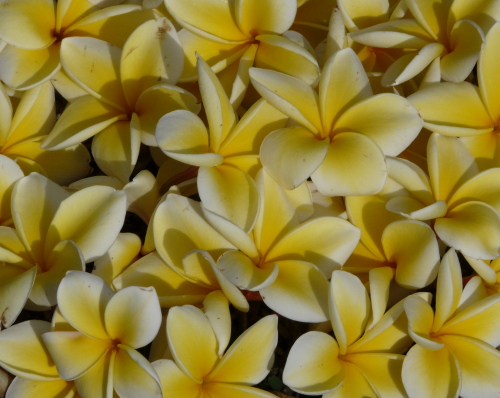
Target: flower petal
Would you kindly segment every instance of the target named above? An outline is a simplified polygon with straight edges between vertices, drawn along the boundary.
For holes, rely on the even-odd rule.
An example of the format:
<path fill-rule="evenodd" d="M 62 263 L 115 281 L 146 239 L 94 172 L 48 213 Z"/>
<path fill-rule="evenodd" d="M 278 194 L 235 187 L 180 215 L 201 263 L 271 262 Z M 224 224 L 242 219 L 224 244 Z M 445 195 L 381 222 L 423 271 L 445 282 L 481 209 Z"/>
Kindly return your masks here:
<path fill-rule="evenodd" d="M 334 338 L 325 333 L 312 331 L 304 334 L 297 339 L 293 345 L 288 356 L 283 373 L 283 382 L 295 391 L 305 394 L 312 395 L 324 394 L 338 388 L 340 384 L 344 381 L 346 369 L 342 361 L 338 359 L 339 351 L 337 343 Z"/>
<path fill-rule="evenodd" d="M 218 341 L 218 353 L 219 357 L 222 357 L 230 340 L 231 332 L 231 316 L 229 310 L 229 301 L 221 290 L 210 292 L 203 302 L 204 311 L 210 323 Z"/>
<path fill-rule="evenodd" d="M 24 307 L 32 289 L 37 273 L 37 267 L 33 267 L 25 271 L 21 268 L 19 268 L 19 274 L 13 275 L 10 278 L 6 275 L 2 275 L 2 280 L 0 283 L 0 326 L 3 328 L 8 328 L 13 324 Z"/>
<path fill-rule="evenodd" d="M 426 350 L 437 351 L 441 349 L 443 345 L 439 340 L 431 336 L 431 329 L 433 325 L 434 318 L 434 314 L 429 304 L 422 298 L 413 294 L 412 296 L 406 298 L 404 302 L 404 306 L 408 319 L 408 333 L 415 342 Z"/>
<path fill-rule="evenodd" d="M 201 385 L 195 382 L 183 373 L 172 360 L 161 359 L 152 363 L 153 368 L 155 369 L 161 382 L 163 398 L 176 398 L 180 396 L 187 398 L 198 398 L 200 395 L 200 389 Z"/>
<path fill-rule="evenodd" d="M 291 27 L 295 17 L 297 8 L 295 0 L 282 0 L 278 2 L 267 0 L 237 0 L 235 5 L 236 15 L 236 20 L 239 27 L 242 31 L 249 36 L 272 33 L 277 35 L 281 35 Z"/>
<path fill-rule="evenodd" d="M 495 89 L 500 83 L 499 77 L 495 69 L 499 61 L 499 54 L 495 47 L 500 34 L 500 25 L 495 24 L 489 31 L 483 48 L 481 52 L 478 64 L 478 76 L 479 90 L 485 106 L 492 120 L 500 120 L 500 93 Z"/>
<path fill-rule="evenodd" d="M 43 382 L 16 377 L 9 386 L 9 397 L 35 397 L 40 398 L 67 397 L 74 397 L 75 392 L 73 383 L 69 383 L 61 379 Z"/>
<path fill-rule="evenodd" d="M 276 396 L 269 392 L 261 390 L 257 388 L 239 385 L 238 384 L 220 383 L 215 382 L 213 383 L 209 383 L 206 388 L 210 395 L 211 396 L 219 396 L 229 398 L 273 398 Z"/>
<path fill-rule="evenodd" d="M 17 163 L 6 156 L 0 154 L 0 168 L 1 172 L 0 187 L 0 224 L 10 219 L 12 215 L 11 210 L 11 196 L 14 185 L 15 182 L 25 176 L 21 169 L 17 164 Z"/>
<path fill-rule="evenodd" d="M 113 377 L 114 359 L 116 355 L 116 351 L 108 351 L 108 353 L 101 358 L 95 365 L 84 374 L 74 381 L 77 390 L 81 397 L 82 398 L 92 398 L 96 397 L 111 398 L 113 397 Z"/>

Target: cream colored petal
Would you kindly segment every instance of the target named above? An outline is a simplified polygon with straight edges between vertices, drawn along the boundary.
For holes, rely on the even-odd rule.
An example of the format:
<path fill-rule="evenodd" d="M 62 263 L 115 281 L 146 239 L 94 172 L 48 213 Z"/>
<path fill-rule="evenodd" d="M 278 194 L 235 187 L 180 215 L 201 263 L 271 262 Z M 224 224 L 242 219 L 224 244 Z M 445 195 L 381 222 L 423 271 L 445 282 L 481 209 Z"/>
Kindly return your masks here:
<path fill-rule="evenodd" d="M 380 94 L 366 99 L 351 106 L 337 121 L 334 127 L 336 131 L 355 132 L 363 134 L 372 139 L 381 149 L 386 156 L 396 156 L 409 146 L 412 141 L 417 137 L 423 125 L 423 122 L 415 108 L 406 99 L 394 94 Z"/>
<path fill-rule="evenodd" d="M 210 323 L 218 341 L 218 353 L 219 357 L 222 357 L 230 340 L 231 334 L 231 316 L 229 310 L 229 302 L 222 291 L 218 290 L 219 291 L 214 291 L 207 295 L 207 296 L 203 302 L 204 311 Z"/>
<path fill-rule="evenodd" d="M 7 397 L 12 398 L 25 398 L 29 397 L 46 398 L 60 397 L 69 398 L 73 398 L 75 393 L 74 387 L 74 383 L 69 383 L 61 379 L 57 380 L 42 382 L 20 378 L 19 377 L 14 379 L 9 387 L 9 392 Z"/>
<path fill-rule="evenodd" d="M 396 274 L 395 279 L 397 283 L 404 287 L 411 289 L 418 289 L 428 285 L 433 282 L 437 275 L 440 257 L 438 242 L 432 229 L 426 224 L 420 221 L 408 220 L 392 222 L 385 229 L 382 236 L 382 243 L 386 258 L 390 261 L 396 264 Z"/>
<path fill-rule="evenodd" d="M 0 18 L 0 37 L 8 43 L 20 48 L 29 49 L 33 50 L 47 47 L 57 39 L 54 35 L 55 21 L 55 5 L 52 0 L 28 0 L 21 2 L 11 2 L 7 0 L 3 0 L 0 4 L 2 11 Z"/>
<path fill-rule="evenodd" d="M 114 396 L 113 389 L 113 377 L 114 359 L 116 355 L 116 351 L 108 351 L 108 353 L 101 358 L 91 369 L 74 381 L 77 390 L 81 397 L 82 398 L 92 398 L 96 397 L 111 398 Z"/>
<path fill-rule="evenodd" d="M 30 269 L 25 271 L 21 268 L 18 275 L 13 275 L 9 278 L 7 275 L 2 275 L 2 282 L 0 282 L 0 325 L 4 328 L 8 328 L 13 324 L 24 307 L 33 286 L 37 272 L 37 267 L 33 267 Z"/>
<path fill-rule="evenodd" d="M 185 275 L 189 280 L 199 284 L 206 288 L 211 288 L 218 289 L 219 285 L 216 277 L 212 271 L 210 262 L 213 261 L 207 251 L 199 250 L 194 250 L 186 254 L 182 260 Z"/>
<path fill-rule="evenodd" d="M 447 214 L 448 208 L 445 201 L 440 200 L 428 206 L 423 207 L 421 202 L 409 196 L 396 196 L 388 201 L 386 205 L 387 210 L 401 214 L 409 219 L 423 221 L 432 220 L 438 218 L 443 217 Z"/>
<path fill-rule="evenodd" d="M 467 82 L 459 83 L 447 83 L 446 82 L 427 87 L 409 96 L 408 99 L 418 110 L 424 121 L 424 127 L 432 131 L 445 135 L 454 136 L 472 136 L 492 131 L 493 127 L 493 123 L 481 99 L 478 88 Z"/>
<path fill-rule="evenodd" d="M 60 44 L 55 44 L 46 48 L 34 50 L 28 50 L 8 45 L 0 52 L 0 77 L 4 83 L 15 89 L 27 90 L 43 83 L 52 78 L 58 71 L 61 67 L 59 56 Z"/>
<path fill-rule="evenodd" d="M 282 34 L 290 28 L 295 18 L 297 7 L 296 1 L 292 0 L 283 0 L 277 1 L 261 0 L 257 1 L 249 0 L 237 0 L 235 3 L 235 12 L 237 24 L 242 31 L 249 36 L 271 33 L 279 35 Z"/>
<path fill-rule="evenodd" d="M 314 56 L 309 53 L 307 49 L 286 37 L 269 34 L 264 34 L 256 37 L 259 42 L 258 49 L 255 58 L 255 67 L 263 69 L 268 69 L 283 73 L 297 78 L 309 85 L 315 87 L 319 80 L 320 71 L 318 63 Z"/>
<path fill-rule="evenodd" d="M 218 353 L 217 340 L 209 321 L 205 315 L 198 309 L 192 306 L 184 306 L 180 307 L 175 307 L 171 309 L 167 318 L 167 334 L 169 341 L 170 350 L 176 363 L 183 372 L 187 374 L 190 378 L 199 383 L 213 370 L 218 360 Z"/>
<path fill-rule="evenodd" d="M 42 335 L 43 341 L 57 367 L 60 377 L 65 380 L 72 380 L 77 379 L 83 375 L 99 362 L 107 353 L 111 347 L 111 342 L 98 340 L 89 337 L 79 332 L 64 331 L 58 332 L 49 332 Z"/>
<path fill-rule="evenodd" d="M 226 138 L 236 123 L 237 119 L 236 115 L 222 85 L 208 64 L 198 55 L 197 60 L 198 79 L 201 95 L 206 112 L 209 128 L 209 144 L 211 149 L 214 153 L 218 153 L 221 144 Z"/>
<path fill-rule="evenodd" d="M 360 230 L 347 221 L 338 218 L 330 217 L 322 217 L 305 222 L 291 231 L 281 239 L 277 243 L 269 252 L 266 256 L 266 261 L 296 260 L 309 262 L 318 267 L 324 274 L 326 278 L 330 277 L 333 270 L 338 269 L 342 266 L 358 244 L 360 235 Z"/>
<path fill-rule="evenodd" d="M 339 358 L 339 350 L 338 345 L 334 338 L 325 333 L 312 331 L 300 336 L 295 342 L 291 349 L 287 359 L 283 373 L 283 382 L 295 391 L 305 394 L 311 395 L 312 394 L 317 395 L 326 393 L 338 388 L 344 380 L 346 371 L 345 366 Z"/>
<path fill-rule="evenodd" d="M 106 306 L 114 293 L 109 286 L 105 284 L 103 280 L 96 276 L 83 272 L 70 271 L 62 281 L 59 287 L 58 296 L 59 309 L 64 317 L 73 327 L 91 338 L 107 341 L 109 337 L 104 324 L 104 317 Z"/>
<path fill-rule="evenodd" d="M 87 91 L 97 98 L 121 111 L 127 111 L 128 107 L 119 77 L 120 75 L 120 60 L 123 53 L 118 47 L 100 40 L 88 37 L 71 37 L 63 40 L 61 47 L 61 62 L 69 76 Z"/>
<path fill-rule="evenodd" d="M 336 202 L 336 199 L 331 201 L 322 196 L 317 191 L 312 182 L 306 181 L 295 189 L 286 192 L 296 210 L 300 222 L 303 222 L 311 218 L 315 212 L 315 201 L 313 201 L 313 195 L 315 200 L 319 203 L 325 202 L 327 208 L 331 202 Z M 322 215 L 318 212 L 315 217 L 319 217 Z M 331 216 L 328 214 L 324 214 L 324 216 Z"/>
<path fill-rule="evenodd" d="M 153 368 L 155 369 L 161 382 L 163 398 L 176 398 L 180 396 L 187 398 L 199 398 L 201 391 L 201 385 L 195 382 L 182 372 L 172 360 L 161 359 L 152 363 Z"/>
<path fill-rule="evenodd" d="M 261 96 L 272 105 L 285 114 L 315 134 L 322 131 L 320 113 L 319 114 L 318 96 L 314 90 L 308 85 L 297 78 L 273 71 L 255 68 L 250 68 L 250 75 L 252 83 Z"/>
<path fill-rule="evenodd" d="M 387 157 L 386 160 L 389 176 L 393 180 L 400 184 L 411 193 L 411 195 L 419 200 L 425 205 L 429 205 L 433 203 L 434 199 L 432 194 L 430 181 L 428 176 L 421 168 L 407 160 L 400 158 Z"/>
<path fill-rule="evenodd" d="M 10 99 L 6 89 L 2 84 L 0 87 L 0 114 L 3 116 L 0 120 L 0 145 L 3 146 L 8 138 L 11 125 L 12 121 L 13 111 L 13 107 Z"/>
<path fill-rule="evenodd" d="M 408 318 L 408 333 L 415 342 L 426 350 L 437 351 L 441 349 L 444 345 L 439 340 L 431 336 L 431 332 L 434 319 L 434 314 L 430 305 L 423 298 L 413 295 L 405 299 L 404 304 L 405 311 Z"/>
<path fill-rule="evenodd" d="M 124 117 L 122 113 L 114 108 L 88 95 L 71 102 L 62 114 L 51 133 L 46 137 L 41 147 L 50 150 L 57 150 L 71 146 L 81 142 L 93 136 Z"/>
<path fill-rule="evenodd" d="M 500 135 L 493 131 L 481 134 L 476 136 L 464 137 L 459 138 L 476 160 L 480 171 L 481 171 L 500 166 L 498 162 L 500 158 L 498 155 L 499 151 Z"/>
<path fill-rule="evenodd" d="M 459 336 L 453 336 L 449 335 L 442 338 L 447 347 L 454 355 L 460 367 L 462 383 L 461 385 L 460 396 L 464 398 L 479 398 L 495 396 L 498 392 L 500 385 L 496 370 L 500 363 L 500 353 L 493 347 L 478 340 Z"/>
<path fill-rule="evenodd" d="M 378 145 L 370 138 L 362 134 L 348 132 L 336 134 L 329 146 L 328 153 L 324 161 L 310 177 L 322 194 L 329 196 L 348 196 L 371 195 L 379 192 L 383 187 L 387 178 L 387 172 L 384 154 Z"/>
<path fill-rule="evenodd" d="M 206 391 L 210 394 L 211 398 L 213 396 L 229 398 L 273 398 L 276 396 L 269 392 L 261 390 L 257 388 L 251 387 L 235 384 L 214 382 L 207 384 Z"/>
<path fill-rule="evenodd" d="M 393 269 L 389 267 L 372 268 L 369 272 L 369 291 L 372 313 L 372 320 L 367 326 L 367 330 L 370 330 L 374 325 L 378 323 L 383 316 L 387 308 L 387 304 L 389 299 L 389 295 L 390 285 L 394 278 L 395 273 Z"/>
<path fill-rule="evenodd" d="M 126 210 L 126 201 L 125 194 L 121 191 L 116 191 L 110 187 L 96 186 L 76 192 L 61 204 L 52 222 L 47 235 L 45 248 L 46 252 L 52 248 L 58 242 L 65 239 L 72 239 L 81 250 L 86 262 L 93 261 L 106 253 L 114 242 L 123 224 Z"/>
<path fill-rule="evenodd" d="M 70 102 L 74 102 L 75 100 L 89 94 L 84 90 L 70 78 L 63 68 L 60 68 L 56 74 L 52 77 L 50 81 L 58 93 L 62 95 L 63 98 Z"/>
<path fill-rule="evenodd" d="M 321 272 L 312 264 L 300 261 L 291 260 L 278 261 L 279 269 L 278 277 L 272 285 L 260 291 L 262 297 L 266 305 L 281 315 L 293 320 L 301 322 L 322 322 L 328 319 L 327 311 L 328 301 L 328 281 Z"/>
<path fill-rule="evenodd" d="M 485 106 L 492 120 L 496 121 L 500 120 L 500 94 L 495 88 L 500 85 L 498 74 L 496 72 L 496 65 L 498 65 L 500 55 L 496 49 L 495 43 L 497 43 L 500 32 L 500 25 L 496 24 L 489 31 L 483 48 L 481 52 L 478 64 L 478 76 L 479 90 Z"/>
<path fill-rule="evenodd" d="M 269 134 L 262 143 L 260 154 L 261 161 L 265 169 L 280 185 L 289 190 L 294 189 L 303 183 L 321 164 L 327 155 L 328 147 L 329 143 L 327 139 L 319 140 L 309 131 L 301 127 L 297 126 L 277 130 Z"/>
<path fill-rule="evenodd" d="M 11 218 L 11 209 L 10 200 L 15 181 L 25 176 L 21 169 L 16 163 L 16 162 L 3 155 L 0 155 L 0 168 L 1 172 L 0 185 L 0 224 L 5 221 Z"/>
<path fill-rule="evenodd" d="M 160 198 L 159 188 L 154 175 L 148 170 L 141 170 L 132 180 L 131 182 L 125 185 L 123 189 L 127 197 L 128 211 L 134 213 L 140 217 L 145 223 L 149 223 L 154 210 L 157 205 Z"/>
<path fill-rule="evenodd" d="M 414 345 L 407 354 L 403 364 L 402 375 L 402 379 L 407 393 L 410 398 L 414 398 L 430 396 L 437 398 L 458 398 L 461 388 L 461 378 L 460 367 L 457 361 L 451 352 L 444 348 L 437 351 L 430 351 L 418 345 Z"/>
<path fill-rule="evenodd" d="M 347 272 L 337 270 L 332 273 L 329 294 L 329 303 L 330 317 L 335 335 L 339 345 L 341 354 L 345 354 L 348 346 L 355 342 L 363 334 L 370 315 L 370 300 L 366 290 L 359 278 Z"/>
<path fill-rule="evenodd" d="M 217 267 L 214 261 L 210 258 L 210 265 L 220 287 L 222 291 L 232 305 L 238 310 L 242 312 L 248 312 L 250 308 L 248 301 L 239 288 L 226 278 Z"/>
<path fill-rule="evenodd" d="M 472 71 L 477 61 L 484 42 L 484 35 L 479 26 L 470 20 L 460 20 L 454 25 L 450 35 L 450 46 L 452 51 L 441 59 L 441 75 L 443 80 L 458 83 L 464 81 Z"/>
<path fill-rule="evenodd" d="M 417 0 L 408 0 L 407 3 L 408 8 L 411 12 L 419 24 L 436 40 L 442 39 L 446 38 L 447 26 L 446 27 L 448 13 L 450 9 L 448 4 L 439 4 L 439 7 L 431 1 L 425 0 L 415 1 Z"/>
<path fill-rule="evenodd" d="M 449 246 L 452 247 L 466 255 L 478 259 L 494 259 L 498 257 L 498 252 L 500 248 L 500 216 L 492 207 L 481 202 L 471 201 L 460 205 L 449 211 L 446 217 L 436 220 L 434 228 L 439 238 Z"/>
<path fill-rule="evenodd" d="M 439 331 L 445 322 L 454 315 L 461 299 L 462 291 L 462 274 L 458 257 L 454 249 L 450 249 L 443 258 L 439 269 L 439 273 L 437 281 L 436 295 L 435 316 L 432 328 L 433 332 Z"/>
<path fill-rule="evenodd" d="M 172 158 L 181 162 L 196 166 L 212 167 L 223 163 L 223 157 L 216 153 L 211 153 L 209 149 L 209 139 L 208 132 L 202 120 L 197 116 L 191 112 L 184 110 L 177 110 L 167 114 L 160 119 L 156 131 L 156 138 L 159 148 L 166 154 Z"/>
<path fill-rule="evenodd" d="M 229 100 L 232 106 L 235 111 L 239 108 L 247 92 L 247 90 L 250 84 L 250 80 L 249 69 L 254 66 L 254 63 L 257 50 L 260 46 L 256 43 L 252 43 L 245 51 L 237 63 L 238 69 L 231 88 Z M 236 63 L 231 66 L 235 67 Z M 229 68 L 225 70 L 229 72 Z M 222 81 L 221 76 L 219 77 Z"/>
<path fill-rule="evenodd" d="M 50 323 L 45 321 L 35 320 L 30 320 L 14 325 L 0 333 L 0 365 L 11 373 L 21 377 L 39 381 L 45 381 L 56 380 L 59 378 L 56 367 L 43 343 L 41 336 L 45 333 L 50 331 Z"/>
<path fill-rule="evenodd" d="M 434 133 L 429 139 L 427 150 L 427 154 L 430 178 L 433 194 L 436 200 L 441 200 L 449 202 L 455 191 L 468 180 L 474 177 L 479 172 L 475 160 L 460 140 L 454 137 L 448 137 Z"/>
<path fill-rule="evenodd" d="M 161 383 L 159 378 L 149 361 L 138 352 L 125 345 L 119 344 L 115 359 L 113 373 L 113 383 L 115 391 L 122 398 L 134 398 L 140 396 L 146 398 L 161 397 Z"/>
<path fill-rule="evenodd" d="M 253 228 L 259 209 L 259 195 L 254 181 L 249 175 L 232 166 L 221 165 L 216 167 L 201 167 L 198 172 L 198 188 L 200 197 L 206 209 L 215 213 L 230 221 L 247 233 Z"/>
<path fill-rule="evenodd" d="M 35 261 L 40 264 L 44 263 L 44 246 L 50 223 L 62 201 L 69 196 L 64 189 L 41 175 L 34 173 L 17 181 L 13 191 L 11 206 L 14 223 L 17 231 L 25 247 L 30 249 L 30 253 Z"/>
<path fill-rule="evenodd" d="M 183 51 L 175 29 L 170 21 L 165 18 L 160 18 L 156 20 L 150 20 L 139 26 L 128 38 L 123 49 L 120 67 L 120 77 L 129 107 L 133 109 L 141 93 L 160 82 L 170 84 L 175 84 L 182 73 L 183 67 Z"/>
<path fill-rule="evenodd" d="M 474 176 L 468 180 L 457 189 L 449 201 L 449 207 L 452 208 L 458 205 L 466 202 L 470 200 L 477 200 L 485 203 L 493 207 L 498 212 L 500 212 L 500 199 L 497 194 L 499 188 L 497 188 L 498 180 L 500 177 L 500 168 L 492 168 Z"/>
<path fill-rule="evenodd" d="M 12 264 L 22 269 L 30 269 L 34 264 L 34 260 L 29 252 L 29 247 L 26 248 L 21 239 L 18 232 L 14 228 L 6 226 L 0 226 L 0 261 Z"/>
<path fill-rule="evenodd" d="M 169 12 L 180 25 L 196 34 L 210 40 L 223 42 L 227 41 L 231 42 L 246 41 L 250 38 L 243 33 L 237 25 L 234 19 L 234 3 L 224 2 L 217 0 L 209 0 L 193 8 L 191 4 L 181 0 L 167 0 L 165 3 Z"/>
<path fill-rule="evenodd" d="M 217 262 L 217 267 L 226 278 L 241 289 L 252 291 L 257 291 L 269 287 L 276 279 L 279 272 L 279 268 L 277 264 L 263 268 L 260 268 L 255 264 L 245 255 L 238 251 L 228 251 L 221 256 Z"/>
<path fill-rule="evenodd" d="M 164 84 L 159 84 L 145 90 L 140 96 L 135 106 L 135 114 L 140 118 L 141 140 L 145 145 L 157 147 L 158 145 L 155 136 L 155 132 L 159 121 L 162 117 L 170 112 L 181 109 L 190 111 L 196 114 L 200 111 L 201 105 L 197 103 L 198 99 L 192 94 L 185 90 L 175 86 Z"/>
<path fill-rule="evenodd" d="M 496 272 L 489 266 L 485 260 L 474 258 L 464 255 L 464 257 L 469 264 L 473 269 L 487 284 L 492 285 L 496 283 L 497 277 Z"/>
<path fill-rule="evenodd" d="M 463 289 L 463 291 L 460 298 L 460 302 L 457 308 L 457 313 L 462 311 L 471 305 L 487 297 L 488 295 L 485 285 L 480 277 L 477 276 L 470 279 Z"/>
<path fill-rule="evenodd" d="M 161 310 L 156 291 L 153 287 L 146 288 L 142 287 L 128 287 L 118 292 L 111 298 L 106 307 L 105 315 L 105 324 L 106 330 L 111 339 L 118 341 L 132 348 L 140 348 L 150 343 L 157 334 L 161 323 Z"/>
<path fill-rule="evenodd" d="M 388 68 L 381 81 L 382 86 L 394 86 L 405 82 L 416 76 L 432 63 L 437 58 L 441 56 L 446 47 L 439 43 L 429 43 L 419 50 L 405 55 L 399 58 Z"/>
<path fill-rule="evenodd" d="M 351 48 L 348 48 L 337 52 L 327 60 L 323 69 L 319 87 L 320 97 L 320 107 L 322 118 L 323 129 L 327 132 L 332 131 L 339 117 L 348 109 L 358 102 L 367 99 L 373 95 L 369 80 L 359 59 Z"/>
<path fill-rule="evenodd" d="M 345 378 L 340 387 L 333 391 L 324 395 L 324 398 L 339 398 L 362 397 L 375 397 L 377 393 L 373 389 L 368 382 L 366 378 L 357 367 L 349 362 L 343 362 L 345 366 Z"/>
<path fill-rule="evenodd" d="M 256 323 L 237 338 L 208 377 L 206 381 L 213 382 L 240 384 L 249 386 L 257 384 L 262 381 L 269 372 L 272 365 L 272 357 L 277 344 L 278 337 L 277 326 L 278 319 L 276 315 L 271 315 L 263 318 Z M 240 366 L 241 363 L 245 363 L 244 367 Z"/>

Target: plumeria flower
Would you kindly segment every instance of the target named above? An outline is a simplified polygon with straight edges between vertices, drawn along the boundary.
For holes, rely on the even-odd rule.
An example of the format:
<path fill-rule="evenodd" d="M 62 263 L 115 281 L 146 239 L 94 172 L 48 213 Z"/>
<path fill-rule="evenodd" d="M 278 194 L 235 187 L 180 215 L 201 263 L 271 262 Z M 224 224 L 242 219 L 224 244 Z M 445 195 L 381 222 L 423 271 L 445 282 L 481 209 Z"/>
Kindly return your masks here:
<path fill-rule="evenodd" d="M 287 359 L 283 375 L 283 382 L 298 393 L 309 395 L 322 395 L 326 398 L 378 397 L 406 397 L 400 375 L 404 357 L 402 353 L 412 344 L 404 326 L 407 320 L 404 314 L 403 300 L 386 312 L 389 283 L 393 276 L 391 268 L 381 268 L 370 271 L 369 292 L 357 277 L 347 272 L 337 270 L 333 272 L 329 293 L 329 311 L 335 338 L 323 332 L 311 331 L 301 336 L 294 344 Z"/>
<path fill-rule="evenodd" d="M 135 350 L 150 343 L 158 332 L 162 319 L 160 306 L 154 288 L 130 287 L 115 293 L 99 277 L 83 272 L 68 272 L 62 281 L 57 293 L 60 313 L 76 331 L 56 331 L 44 333 L 42 338 L 53 360 L 62 379 L 74 381 L 81 398 L 92 398 L 99 397 L 112 398 L 114 390 L 120 398 L 151 397 L 161 396 L 160 380 L 148 360 Z"/>
<path fill-rule="evenodd" d="M 500 99 L 498 92 L 500 85 L 500 79 L 497 72 L 498 59 L 500 55 L 498 44 L 500 37 L 500 24 L 496 23 L 487 34 L 486 41 L 478 62 L 478 81 L 479 87 L 467 82 L 457 84 L 449 83 L 442 83 L 430 86 L 408 97 L 411 102 L 417 107 L 424 120 L 424 125 L 427 129 L 443 135 L 459 137 L 473 155 L 481 171 L 494 167 L 500 167 L 498 126 L 500 122 Z"/>
<path fill-rule="evenodd" d="M 48 82 L 23 92 L 16 109 L 6 92 L 0 85 L 0 154 L 7 156 L 16 161 L 26 175 L 32 172 L 36 172 L 46 176 L 57 183 L 65 185 L 85 176 L 90 172 L 90 157 L 86 148 L 81 143 L 51 153 L 41 148 L 41 144 L 56 122 L 54 89 Z"/>
<path fill-rule="evenodd" d="M 199 107 L 193 94 L 170 84 L 175 84 L 182 70 L 181 48 L 174 28 L 166 18 L 147 21 L 134 30 L 124 45 L 123 50 L 111 44 L 98 39 L 85 37 L 73 37 L 64 39 L 61 46 L 61 61 L 68 74 L 83 88 L 91 94 L 74 101 L 67 107 L 49 135 L 43 142 L 43 148 L 53 150 L 64 148 L 83 141 L 95 135 L 92 145 L 92 152 L 99 167 L 108 175 L 127 183 L 138 158 L 141 143 L 156 146 L 155 131 L 158 120 L 165 114 L 173 110 L 188 109 L 198 113 Z"/>
<path fill-rule="evenodd" d="M 308 84 L 317 84 L 319 73 L 317 61 L 304 47 L 282 35 L 292 26 L 297 10 L 297 0 L 285 0 L 277 2 L 273 0 L 242 0 L 233 2 L 202 0 L 194 7 L 182 0 L 166 0 L 165 3 L 169 12 L 184 29 L 178 32 L 185 55 L 185 68 L 180 81 L 194 81 L 197 77 L 195 53 L 198 53 L 217 73 L 239 60 L 236 76 L 232 78 L 230 101 L 235 110 L 242 101 L 249 83 L 248 69 L 253 66 L 272 69 L 295 76 Z"/>
<path fill-rule="evenodd" d="M 74 382 L 62 380 L 59 375 L 56 367 L 42 339 L 42 335 L 52 330 L 51 323 L 39 320 L 30 320 L 15 325 L 6 330 L 0 332 L 0 365 L 16 376 L 8 388 L 6 398 L 58 397 L 73 398 L 79 398 Z"/>
<path fill-rule="evenodd" d="M 131 5 L 120 5 L 110 8 L 101 9 L 88 0 L 68 0 L 56 2 L 52 0 L 23 0 L 19 1 L 1 0 L 0 5 L 2 12 L 0 18 L 0 38 L 8 44 L 0 53 L 0 78 L 6 84 L 16 89 L 26 90 L 55 77 L 55 86 L 70 98 L 74 96 L 75 85 L 65 74 L 61 73 L 60 52 L 61 42 L 65 37 L 78 36 L 98 37 L 121 47 L 124 41 L 138 25 L 155 17 L 151 10 L 141 10 L 141 6 Z"/>
<path fill-rule="evenodd" d="M 310 177 L 322 194 L 333 196 L 370 195 L 382 190 L 387 177 L 385 155 L 395 156 L 402 152 L 418 134 L 423 123 L 416 110 L 407 100 L 397 95 L 387 93 L 374 96 L 367 76 L 359 59 L 351 48 L 337 51 L 325 64 L 319 86 L 319 95 L 310 87 L 298 79 L 274 71 L 252 68 L 250 72 L 253 85 L 265 99 L 300 125 L 278 130 L 268 135 L 262 144 L 260 154 L 262 163 L 267 172 L 286 189 L 293 189 Z"/>
<path fill-rule="evenodd" d="M 123 193 L 108 187 L 89 187 L 70 196 L 63 188 L 39 174 L 33 173 L 17 181 L 12 194 L 11 206 L 14 228 L 0 226 L 0 261 L 5 262 L 8 267 L 0 267 L 8 276 L 7 281 L 3 280 L 4 288 L 16 280 L 16 276 L 27 270 L 35 273 L 36 277 L 33 287 L 24 298 L 25 303 L 29 293 L 28 307 L 37 310 L 43 310 L 57 304 L 57 288 L 67 270 L 84 270 L 84 262 L 91 262 L 104 255 L 116 238 L 124 221 L 126 201 Z M 22 294 L 20 289 L 16 294 Z"/>
<path fill-rule="evenodd" d="M 216 398 L 242 397 L 249 398 L 272 398 L 277 396 L 250 386 L 260 383 L 269 372 L 278 336 L 276 315 L 270 315 L 263 318 L 246 331 L 226 350 L 231 330 L 229 313 L 224 317 L 227 306 L 218 301 L 225 299 L 214 295 L 205 301 L 205 313 L 193 306 L 174 307 L 169 312 L 166 326 L 169 347 L 174 360 L 163 359 L 152 363 L 162 383 L 163 398 L 173 398 L 181 396 L 185 398 L 209 397 Z"/>
<path fill-rule="evenodd" d="M 500 16 L 492 3 L 498 2 L 479 1 L 471 5 L 462 0 L 458 0 L 447 2 L 439 2 L 440 8 L 436 11 L 437 3 L 429 1 L 406 0 L 406 4 L 414 19 L 402 19 L 390 21 L 351 33 L 350 37 L 355 41 L 371 47 L 406 49 L 413 50 L 397 59 L 387 70 L 382 80 L 384 86 L 401 84 L 413 78 L 431 64 L 430 74 L 437 70 L 443 80 L 459 83 L 465 80 L 476 64 L 484 39 L 484 32 L 492 23 L 485 21 L 489 18 L 495 20 Z M 435 81 L 441 81 L 438 77 Z"/>
<path fill-rule="evenodd" d="M 404 305 L 408 318 L 409 334 L 417 344 L 409 350 L 404 360 L 402 371 L 403 383 L 410 398 L 433 396 L 437 398 L 454 397 L 473 398 L 492 397 L 497 395 L 500 388 L 498 369 L 500 365 L 500 353 L 495 349 L 500 343 L 498 326 L 500 319 L 500 295 L 495 295 L 485 298 L 477 294 L 477 284 L 471 280 L 462 291 L 462 276 L 458 258 L 454 250 L 450 249 L 443 258 L 439 272 L 437 285 L 435 311 L 431 307 L 424 299 L 412 295 L 406 299 Z"/>
<path fill-rule="evenodd" d="M 200 118 L 191 112 L 184 110 L 171 112 L 161 118 L 157 126 L 156 137 L 159 147 L 165 154 L 176 160 L 194 166 L 199 166 L 198 175 L 198 191 L 205 208 L 222 216 L 248 233 L 254 225 L 259 206 L 257 189 L 251 175 L 256 175 L 254 169 L 260 167 L 258 152 L 263 139 L 272 131 L 284 127 L 288 118 L 262 99 L 250 108 L 243 118 L 239 121 L 222 86 L 214 73 L 202 58 L 198 57 L 198 70 L 200 89 L 209 125 L 208 131 Z"/>

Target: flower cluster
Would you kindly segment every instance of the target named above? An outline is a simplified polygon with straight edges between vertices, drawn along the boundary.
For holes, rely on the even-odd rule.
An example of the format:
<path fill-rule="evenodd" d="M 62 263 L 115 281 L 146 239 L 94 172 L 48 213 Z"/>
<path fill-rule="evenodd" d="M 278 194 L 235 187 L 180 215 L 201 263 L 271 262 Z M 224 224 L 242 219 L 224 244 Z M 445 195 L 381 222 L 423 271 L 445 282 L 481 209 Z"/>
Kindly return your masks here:
<path fill-rule="evenodd" d="M 0 398 L 259 398 L 313 396 L 328 398 L 500 398 L 500 271 L 500 12 L 499 0 L 0 0 Z"/>

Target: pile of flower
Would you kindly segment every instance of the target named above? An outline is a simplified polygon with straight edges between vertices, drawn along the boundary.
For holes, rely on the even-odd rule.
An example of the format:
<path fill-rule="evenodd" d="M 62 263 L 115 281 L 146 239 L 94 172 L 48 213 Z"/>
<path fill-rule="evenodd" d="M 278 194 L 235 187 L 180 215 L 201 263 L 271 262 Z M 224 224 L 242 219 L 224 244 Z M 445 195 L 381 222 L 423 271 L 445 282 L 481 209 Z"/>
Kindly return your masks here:
<path fill-rule="evenodd" d="M 319 396 L 326 398 L 500 398 L 500 257 L 500 32 L 500 0 L 0 0 L 0 398 L 253 398 Z"/>

